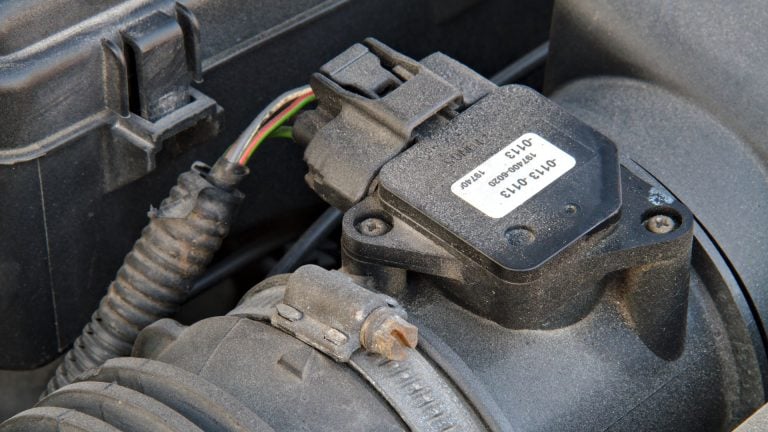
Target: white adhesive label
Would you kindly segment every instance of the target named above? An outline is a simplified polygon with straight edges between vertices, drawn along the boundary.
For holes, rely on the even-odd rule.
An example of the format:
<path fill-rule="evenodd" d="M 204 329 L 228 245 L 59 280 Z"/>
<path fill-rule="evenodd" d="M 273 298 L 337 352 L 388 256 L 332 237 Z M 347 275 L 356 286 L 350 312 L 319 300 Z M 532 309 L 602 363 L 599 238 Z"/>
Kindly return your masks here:
<path fill-rule="evenodd" d="M 491 218 L 503 217 L 527 201 L 574 167 L 577 163 L 573 157 L 535 133 L 526 133 L 455 182 L 451 187 L 452 192 Z"/>

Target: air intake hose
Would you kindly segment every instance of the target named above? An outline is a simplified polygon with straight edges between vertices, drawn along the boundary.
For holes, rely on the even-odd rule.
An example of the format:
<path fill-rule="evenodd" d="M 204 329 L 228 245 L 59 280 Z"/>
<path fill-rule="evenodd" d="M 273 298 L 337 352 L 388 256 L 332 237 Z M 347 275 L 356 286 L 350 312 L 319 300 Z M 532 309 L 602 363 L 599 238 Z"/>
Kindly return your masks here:
<path fill-rule="evenodd" d="M 162 318 L 170 316 L 188 297 L 191 286 L 204 271 L 230 229 L 230 225 L 244 196 L 234 188 L 247 174 L 247 168 L 227 161 L 222 158 L 211 168 L 199 163 L 194 164 L 190 170 L 180 175 L 178 181 L 158 209 L 151 209 L 149 215 L 150 221 L 127 256 L 99 306 L 48 384 L 44 396 L 71 382 L 84 371 L 101 365 L 111 358 L 129 355 L 136 337 L 143 328 Z"/>

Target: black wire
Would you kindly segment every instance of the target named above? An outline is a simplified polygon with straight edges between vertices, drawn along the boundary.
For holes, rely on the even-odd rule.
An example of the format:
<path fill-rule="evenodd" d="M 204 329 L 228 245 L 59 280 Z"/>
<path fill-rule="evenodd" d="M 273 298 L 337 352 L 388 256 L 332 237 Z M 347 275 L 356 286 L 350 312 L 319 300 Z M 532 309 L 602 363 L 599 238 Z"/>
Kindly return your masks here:
<path fill-rule="evenodd" d="M 332 207 L 324 212 L 299 238 L 272 268 L 267 276 L 268 277 L 275 275 L 294 271 L 301 263 L 308 253 L 315 249 L 319 243 L 329 235 L 339 224 L 342 218 L 343 214 L 340 210 Z"/>
<path fill-rule="evenodd" d="M 537 47 L 533 50 L 495 74 L 489 79 L 497 85 L 503 85 L 516 82 L 523 78 L 530 72 L 544 63 L 549 53 L 549 42 L 545 42 Z"/>
<path fill-rule="evenodd" d="M 255 242 L 240 249 L 210 267 L 208 271 L 195 282 L 190 291 L 190 300 L 210 288 L 214 286 L 256 261 L 262 258 L 289 240 L 291 237 L 286 235 L 266 240 L 262 240 Z"/>
<path fill-rule="evenodd" d="M 211 266 L 208 271 L 195 282 L 190 291 L 190 300 L 197 296 L 267 255 L 292 237 L 286 235 L 266 240 L 260 240 L 240 249 Z M 304 232 L 284 255 L 271 269 L 267 277 L 278 274 L 291 272 L 297 268 L 304 258 L 320 244 L 340 222 L 343 213 L 335 208 L 329 208 Z"/>

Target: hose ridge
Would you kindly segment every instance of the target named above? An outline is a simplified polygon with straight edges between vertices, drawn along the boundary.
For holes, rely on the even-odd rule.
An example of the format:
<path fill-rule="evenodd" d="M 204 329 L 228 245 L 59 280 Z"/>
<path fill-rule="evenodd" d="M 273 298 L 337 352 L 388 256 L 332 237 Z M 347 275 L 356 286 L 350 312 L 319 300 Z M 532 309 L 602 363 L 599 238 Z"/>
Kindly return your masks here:
<path fill-rule="evenodd" d="M 231 187 L 224 187 L 206 175 L 205 171 L 193 166 L 193 169 L 180 175 L 177 182 L 159 208 L 150 210 L 150 221 L 128 254 L 98 307 L 49 382 L 44 396 L 71 382 L 86 370 L 99 366 L 111 358 L 129 355 L 136 337 L 144 327 L 173 313 L 187 298 L 191 286 L 204 270 L 230 229 L 230 223 L 244 195 Z"/>

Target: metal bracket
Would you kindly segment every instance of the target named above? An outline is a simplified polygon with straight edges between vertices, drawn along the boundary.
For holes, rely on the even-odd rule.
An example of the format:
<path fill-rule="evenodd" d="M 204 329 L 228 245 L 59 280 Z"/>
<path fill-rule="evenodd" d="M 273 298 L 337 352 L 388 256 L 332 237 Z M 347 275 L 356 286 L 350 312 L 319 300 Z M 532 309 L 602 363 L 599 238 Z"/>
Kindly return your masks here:
<path fill-rule="evenodd" d="M 372 292 L 355 283 L 348 275 L 335 271 L 328 271 L 316 266 L 308 265 L 300 268 L 289 277 L 282 302 L 277 305 L 271 316 L 271 324 L 282 329 L 340 362 L 348 362 L 353 353 L 362 348 L 381 354 L 392 359 L 405 359 L 417 342 L 417 328 L 405 321 L 406 313 L 393 298 Z"/>
<path fill-rule="evenodd" d="M 389 331 L 391 327 L 381 323 L 393 318 L 396 326 L 404 323 L 405 311 L 390 297 L 370 291 L 355 283 L 350 275 L 309 265 L 300 268 L 290 276 L 280 275 L 266 280 L 243 298 L 241 304 L 227 315 L 260 320 L 271 320 L 272 325 L 285 331 L 302 341 L 341 362 L 347 363 L 377 391 L 401 417 L 411 430 L 433 432 L 450 430 L 473 431 L 485 430 L 485 426 L 472 407 L 446 377 L 416 349 L 407 349 L 407 355 L 397 359 L 388 358 L 386 352 L 380 352 L 368 342 L 376 336 L 374 329 Z"/>

